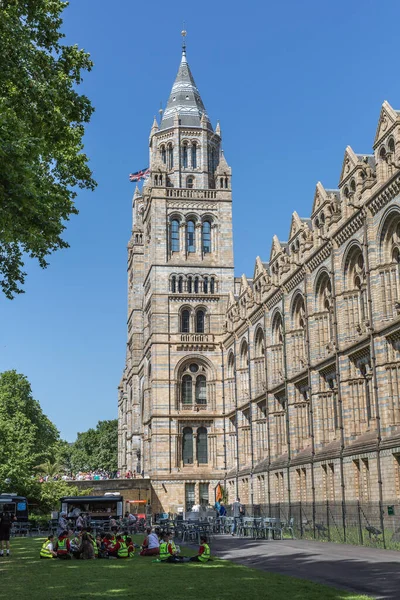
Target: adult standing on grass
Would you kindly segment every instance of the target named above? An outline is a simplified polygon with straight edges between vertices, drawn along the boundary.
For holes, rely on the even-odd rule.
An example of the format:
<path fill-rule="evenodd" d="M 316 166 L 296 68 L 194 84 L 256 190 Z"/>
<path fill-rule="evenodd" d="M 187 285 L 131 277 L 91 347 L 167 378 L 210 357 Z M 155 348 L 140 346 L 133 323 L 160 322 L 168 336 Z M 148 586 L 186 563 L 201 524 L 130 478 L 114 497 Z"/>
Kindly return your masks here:
<path fill-rule="evenodd" d="M 237 497 L 235 502 L 233 502 L 232 507 L 232 515 L 234 520 L 233 523 L 232 535 L 233 537 L 236 533 L 238 525 L 243 514 L 243 506 L 240 502 L 240 498 L 238 497 Z"/>
<path fill-rule="evenodd" d="M 10 533 L 13 521 L 16 521 L 16 517 L 10 513 L 6 512 L 7 513 L 3 513 L 0 519 L 0 540 L 1 546 L 0 553 L 0 557 L 4 557 L 4 544 L 6 547 L 6 556 L 10 556 Z"/>

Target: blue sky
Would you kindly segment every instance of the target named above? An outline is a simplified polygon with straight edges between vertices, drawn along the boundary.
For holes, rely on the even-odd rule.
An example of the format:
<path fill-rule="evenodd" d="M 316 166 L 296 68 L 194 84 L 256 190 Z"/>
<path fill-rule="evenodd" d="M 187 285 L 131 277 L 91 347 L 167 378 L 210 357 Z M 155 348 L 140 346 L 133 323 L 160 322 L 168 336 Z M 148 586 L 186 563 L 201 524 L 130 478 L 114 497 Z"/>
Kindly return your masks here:
<path fill-rule="evenodd" d="M 65 237 L 72 247 L 51 257 L 49 269 L 43 271 L 30 261 L 25 294 L 12 301 L 0 298 L 0 371 L 13 368 L 29 377 L 35 396 L 66 439 L 73 441 L 77 432 L 117 415 L 117 388 L 124 364 L 126 337 L 126 245 L 130 236 L 132 187 L 127 174 L 148 165 L 148 137 L 154 115 L 167 99 L 179 64 L 182 22 L 186 21 L 188 60 L 212 123 L 221 122 L 225 155 L 233 170 L 235 273 L 252 275 L 256 255 L 268 261 L 273 234 L 286 241 L 293 209 L 303 217 L 310 215 L 315 186 L 319 179 L 325 187 L 337 187 L 345 146 L 350 144 L 357 153 L 371 152 L 381 104 L 386 99 L 395 108 L 400 108 L 400 84 L 398 60 L 398 30 L 400 3 L 388 0 L 383 4 L 372 0 L 323 2 L 311 0 L 278 2 L 248 0 L 245 4 L 225 0 L 196 3 L 178 1 L 138 3 L 129 0 L 72 0 L 65 14 L 64 30 L 69 43 L 76 43 L 90 52 L 96 67 L 85 78 L 82 88 L 97 108 L 84 140 L 98 186 L 94 193 L 80 192 L 76 203 L 81 213 L 69 222 Z"/>

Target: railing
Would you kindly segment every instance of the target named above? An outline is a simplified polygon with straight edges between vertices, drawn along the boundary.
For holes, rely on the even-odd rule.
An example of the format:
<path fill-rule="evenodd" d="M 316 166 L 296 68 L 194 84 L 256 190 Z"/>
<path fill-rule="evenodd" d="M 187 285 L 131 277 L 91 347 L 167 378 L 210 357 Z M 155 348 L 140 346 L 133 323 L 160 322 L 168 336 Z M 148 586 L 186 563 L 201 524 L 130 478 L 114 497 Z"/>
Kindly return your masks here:
<path fill-rule="evenodd" d="M 181 334 L 180 337 L 180 341 L 184 343 L 213 343 L 214 341 L 214 335 L 212 334 Z"/>
<path fill-rule="evenodd" d="M 178 188 L 180 189 L 172 188 L 167 188 L 167 198 L 176 198 L 199 199 L 217 199 L 217 194 L 216 190 L 186 189 Z"/>

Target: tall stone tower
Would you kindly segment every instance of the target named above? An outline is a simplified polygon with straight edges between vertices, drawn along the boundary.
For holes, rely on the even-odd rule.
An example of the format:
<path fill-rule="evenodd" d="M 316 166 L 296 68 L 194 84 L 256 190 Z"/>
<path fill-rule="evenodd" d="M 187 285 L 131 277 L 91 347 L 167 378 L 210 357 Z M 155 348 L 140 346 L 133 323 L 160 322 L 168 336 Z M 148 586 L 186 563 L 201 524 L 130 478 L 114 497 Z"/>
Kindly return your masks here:
<path fill-rule="evenodd" d="M 224 475 L 226 468 L 226 446 L 224 423 L 225 400 L 222 367 L 224 361 L 222 341 L 228 298 L 234 287 L 232 231 L 231 169 L 224 158 L 220 126 L 213 128 L 188 64 L 184 44 L 179 69 L 160 124 L 155 118 L 150 133 L 150 175 L 141 193 L 136 189 L 133 200 L 133 230 L 128 246 L 128 337 L 126 365 L 119 390 L 119 468 L 148 475 L 152 481 L 154 509 L 173 511 L 180 505 L 190 508 L 194 503 L 213 502 L 213 487 Z"/>

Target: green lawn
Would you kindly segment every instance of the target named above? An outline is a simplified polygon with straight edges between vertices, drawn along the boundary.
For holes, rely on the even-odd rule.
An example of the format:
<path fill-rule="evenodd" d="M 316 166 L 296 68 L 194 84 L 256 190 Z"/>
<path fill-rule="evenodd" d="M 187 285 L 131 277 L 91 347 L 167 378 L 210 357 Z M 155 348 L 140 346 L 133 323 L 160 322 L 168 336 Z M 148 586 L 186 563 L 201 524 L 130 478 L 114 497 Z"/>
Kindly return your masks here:
<path fill-rule="evenodd" d="M 151 558 L 136 557 L 125 561 L 109 560 L 77 561 L 39 560 L 39 552 L 42 541 L 36 538 L 14 538 L 12 542 L 12 557 L 0 559 L 0 597 L 12 600 L 46 600 L 52 598 L 59 600 L 74 600 L 91 598 L 124 599 L 134 598 L 156 600 L 167 598 L 171 600 L 223 599 L 236 600 L 266 598 L 272 600 L 365 600 L 366 596 L 360 596 L 309 582 L 279 575 L 266 573 L 217 559 L 205 565 L 197 564 L 171 564 L 153 563 Z M 185 549 L 185 554 L 192 553 Z"/>

